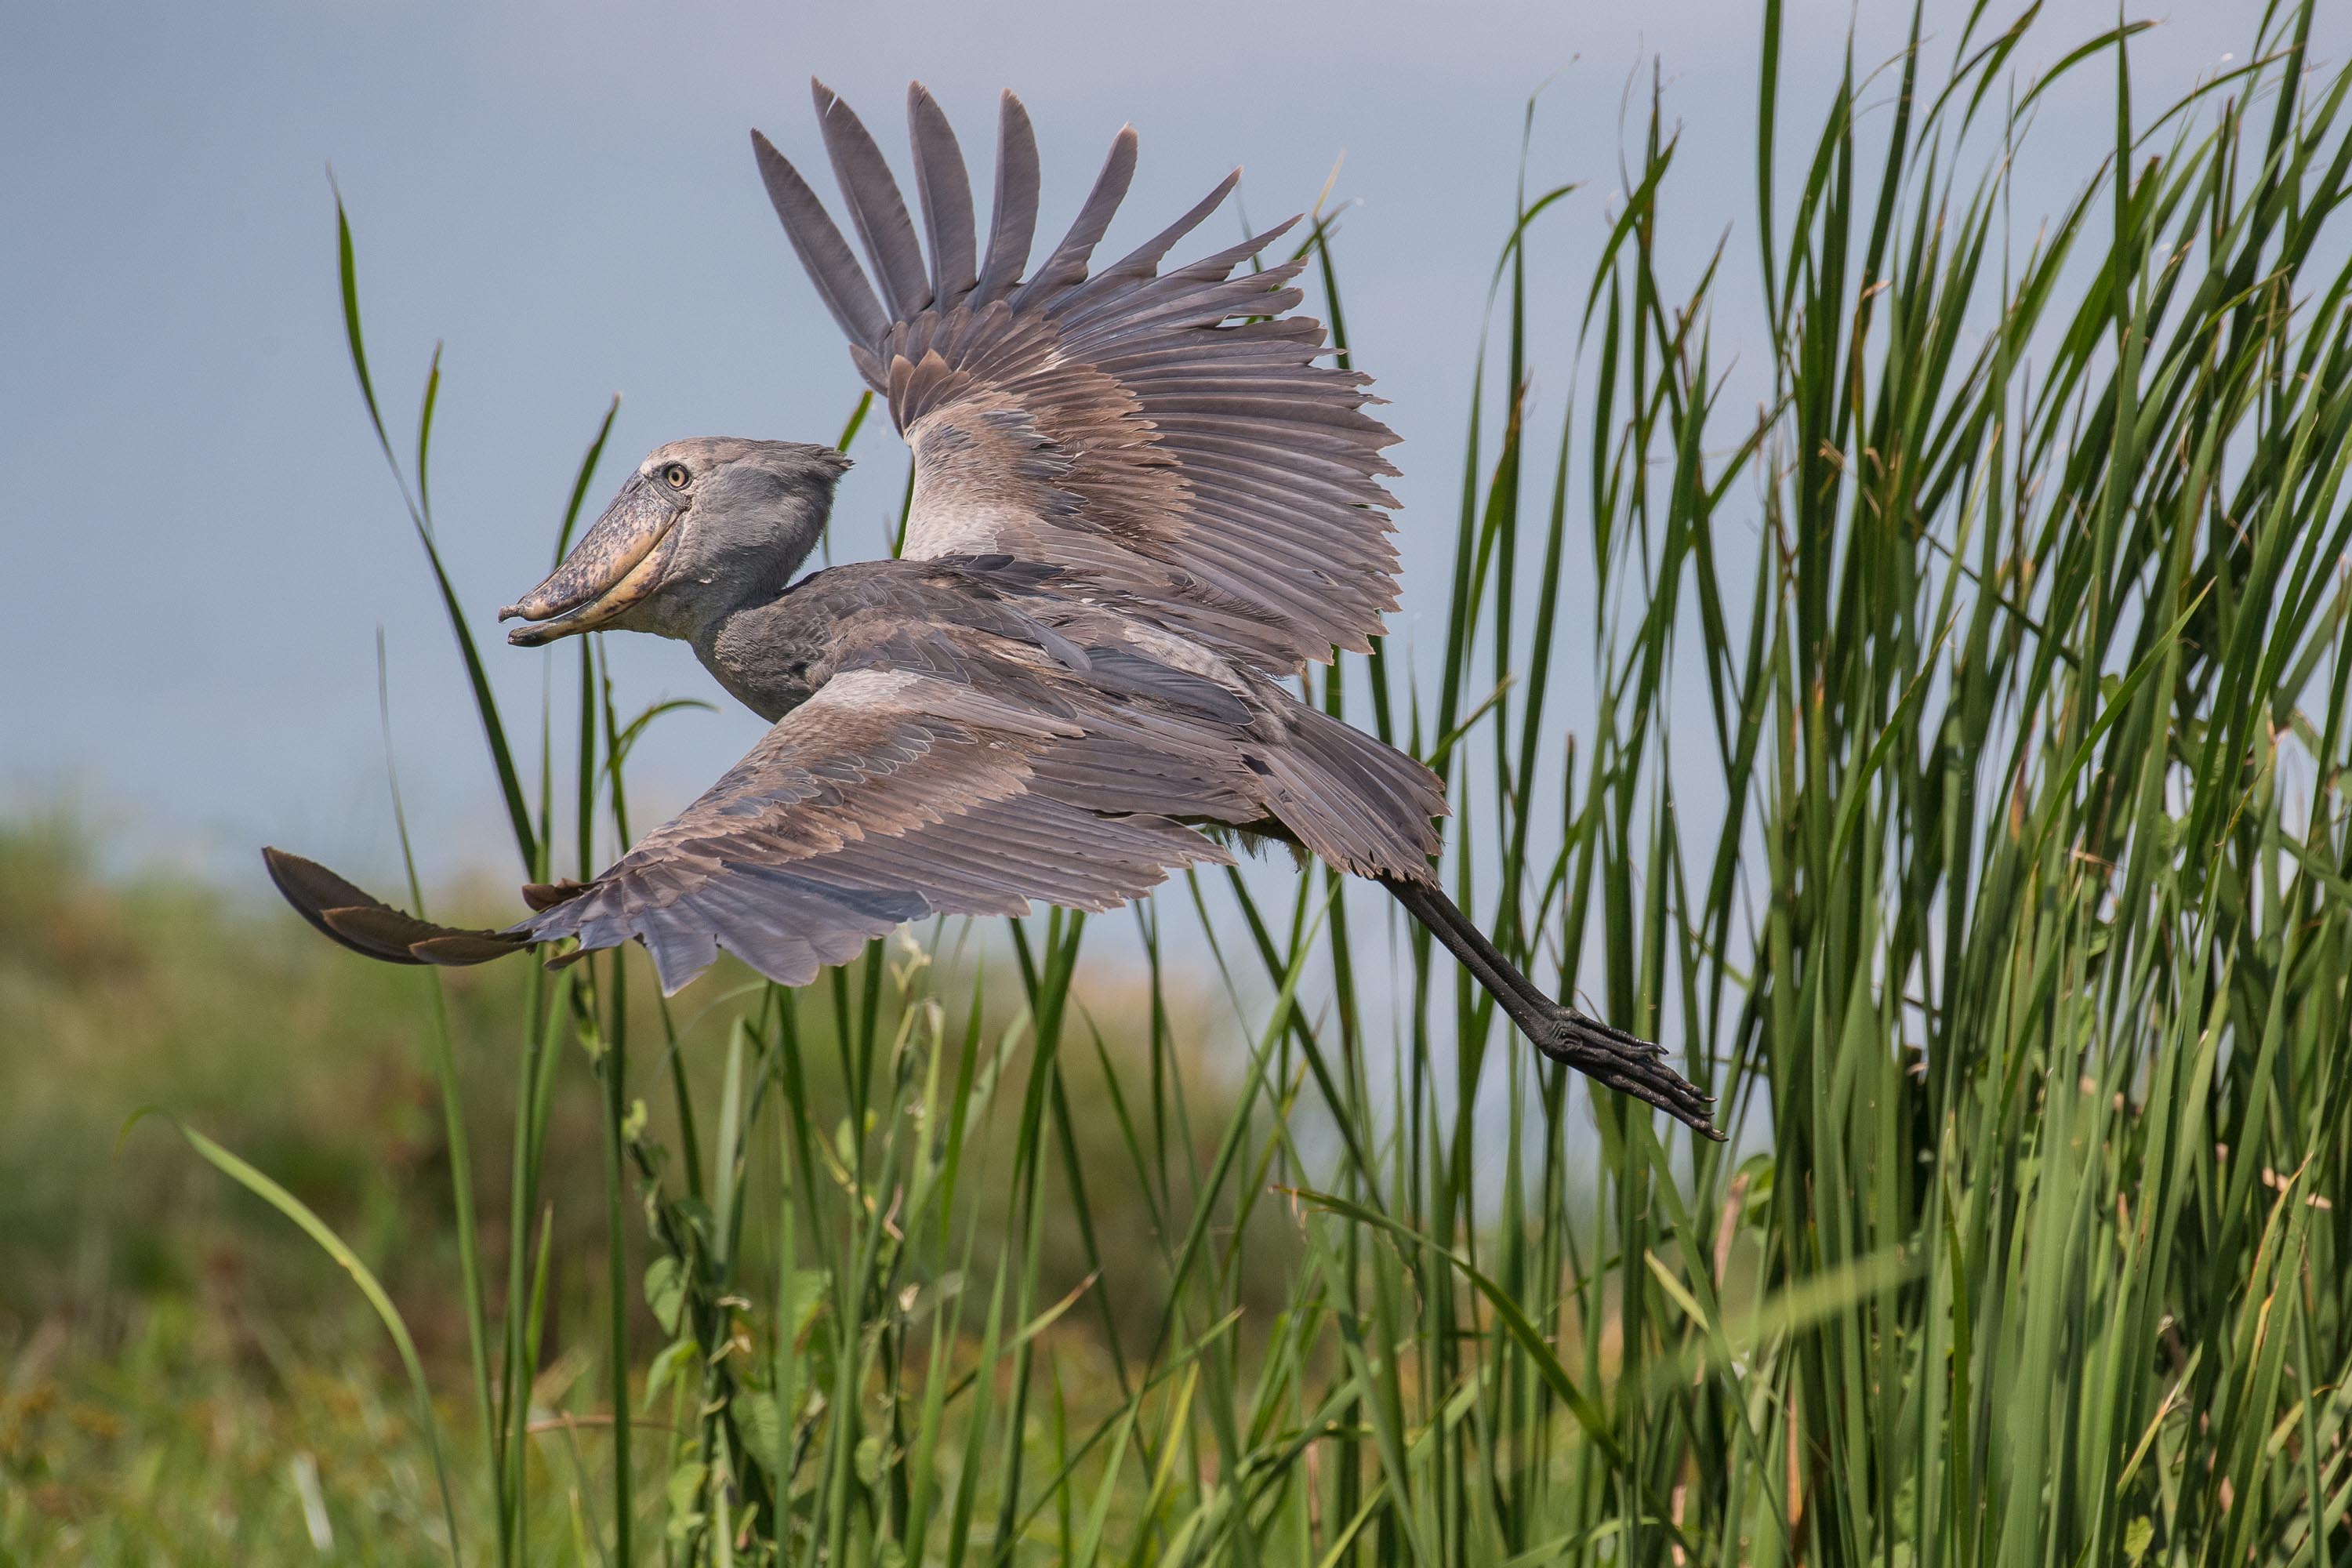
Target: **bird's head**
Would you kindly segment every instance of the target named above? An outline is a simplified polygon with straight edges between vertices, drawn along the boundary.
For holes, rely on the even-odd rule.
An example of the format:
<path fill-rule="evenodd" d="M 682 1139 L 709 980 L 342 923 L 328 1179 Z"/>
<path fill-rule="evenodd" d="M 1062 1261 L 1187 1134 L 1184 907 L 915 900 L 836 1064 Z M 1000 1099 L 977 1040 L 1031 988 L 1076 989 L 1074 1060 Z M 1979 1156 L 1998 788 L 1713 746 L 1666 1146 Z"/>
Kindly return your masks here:
<path fill-rule="evenodd" d="M 729 611 L 782 590 L 815 545 L 828 517 L 835 484 L 850 460 L 832 448 L 804 444 L 707 437 L 672 442 L 649 454 L 551 576 L 499 616 L 534 623 L 510 631 L 510 643 L 534 647 L 572 633 L 607 626 L 686 638 Z"/>

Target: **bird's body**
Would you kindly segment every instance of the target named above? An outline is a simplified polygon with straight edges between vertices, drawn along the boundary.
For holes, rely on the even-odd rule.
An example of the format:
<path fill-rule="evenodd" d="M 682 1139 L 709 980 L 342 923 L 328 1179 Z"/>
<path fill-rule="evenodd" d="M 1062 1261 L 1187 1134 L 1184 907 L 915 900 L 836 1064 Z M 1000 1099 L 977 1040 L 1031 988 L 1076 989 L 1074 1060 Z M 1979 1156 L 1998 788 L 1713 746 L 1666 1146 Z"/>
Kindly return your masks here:
<path fill-rule="evenodd" d="M 763 178 L 793 244 L 917 458 L 902 559 L 831 567 L 793 580 L 824 527 L 845 458 L 824 447 L 727 437 L 677 441 L 651 454 L 551 578 L 509 610 L 525 646 L 593 627 L 647 631 L 688 641 L 717 680 L 772 729 L 704 795 L 590 883 L 525 889 L 534 912 L 505 931 L 457 931 L 411 920 L 310 862 L 269 851 L 278 886 L 322 931 L 377 958 L 463 963 L 567 941 L 575 954 L 639 940 L 673 991 L 730 950 L 776 982 L 801 985 L 904 921 L 942 915 L 1019 915 L 1036 900 L 1098 910 L 1143 894 L 1178 868 L 1230 860 L 1219 829 L 1277 840 L 1383 886 L 1454 955 L 1542 1051 L 1714 1135 L 1700 1096 L 1644 1044 L 1544 996 L 1443 894 L 1433 869 L 1445 804 L 1441 780 L 1415 759 L 1298 700 L 1281 679 L 1378 634 L 1398 589 L 1381 450 L 1396 437 L 1364 411 L 1366 376 L 1324 364 L 1320 326 L 1292 313 L 1300 258 L 1234 275 L 1274 235 L 1163 272 L 1161 258 L 1223 199 L 1234 181 L 1127 258 L 1095 271 L 1089 262 L 1132 174 L 1135 137 L 1124 131 L 1069 236 L 1028 271 L 1037 199 L 1036 150 L 1019 101 L 1005 96 L 991 237 L 982 251 L 960 149 L 937 106 L 919 86 L 908 101 L 925 240 L 866 130 L 820 86 L 819 117 L 870 276 L 793 166 L 754 133 Z"/>
<path fill-rule="evenodd" d="M 1225 827 L 1293 842 L 1360 876 L 1426 879 L 1444 798 L 1437 779 L 1417 762 L 1308 708 L 1274 680 L 1164 627 L 1054 568 L 986 556 L 844 564 L 808 575 L 767 603 L 734 608 L 694 645 L 720 683 L 778 729 L 705 798 L 705 809 L 655 835 L 584 893 L 542 912 L 531 927 L 537 938 L 641 936 L 672 987 L 709 963 L 715 940 L 786 984 L 801 984 L 907 918 L 1022 913 L 1033 897 L 1097 910 L 1145 891 L 1173 867 L 1229 858 L 1198 826 Z M 759 859 L 793 866 L 791 885 L 766 872 L 768 898 L 741 901 L 726 869 Z M 782 919 L 785 903 L 809 904 L 812 922 Z M 858 892 L 815 917 L 835 886 Z M 987 816 L 987 855 L 961 855 L 979 835 Z"/>

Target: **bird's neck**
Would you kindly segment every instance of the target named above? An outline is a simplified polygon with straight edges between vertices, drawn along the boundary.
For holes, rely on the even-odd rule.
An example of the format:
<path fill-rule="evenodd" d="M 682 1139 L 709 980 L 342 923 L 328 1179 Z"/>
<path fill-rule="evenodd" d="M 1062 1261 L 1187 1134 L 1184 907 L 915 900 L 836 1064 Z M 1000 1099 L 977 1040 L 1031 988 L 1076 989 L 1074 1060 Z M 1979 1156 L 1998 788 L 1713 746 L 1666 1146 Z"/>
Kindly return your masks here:
<path fill-rule="evenodd" d="M 730 563 L 724 569 L 704 568 L 704 574 L 669 584 L 626 616 L 622 624 L 633 629 L 689 643 L 706 666 L 714 668 L 718 647 L 736 622 L 775 603 L 789 584 L 792 563 L 781 560 L 774 563 Z"/>
<path fill-rule="evenodd" d="M 699 624 L 688 637 L 701 663 L 730 693 L 771 723 L 804 700 L 814 689 L 811 669 L 822 649 L 821 640 L 807 634 L 814 629 L 800 626 L 791 599 L 779 585 L 745 599 Z"/>

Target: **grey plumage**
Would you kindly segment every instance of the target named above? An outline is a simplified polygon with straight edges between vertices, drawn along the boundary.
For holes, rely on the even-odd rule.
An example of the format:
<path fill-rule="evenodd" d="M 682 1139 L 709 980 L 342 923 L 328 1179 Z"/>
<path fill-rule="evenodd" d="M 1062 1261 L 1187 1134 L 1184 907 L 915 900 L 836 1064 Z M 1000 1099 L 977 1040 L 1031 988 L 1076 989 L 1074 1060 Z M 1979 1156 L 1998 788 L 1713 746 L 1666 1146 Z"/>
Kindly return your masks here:
<path fill-rule="evenodd" d="M 1084 280 L 1087 275 L 1087 264 L 1129 189 L 1136 164 L 1138 139 L 1131 127 L 1123 127 L 1115 138 L 1102 170 L 1066 236 L 1031 278 L 1014 293 L 1012 302 L 1016 310 L 1038 300 L 1045 300 Z"/>
<path fill-rule="evenodd" d="M 1362 651 L 1396 600 L 1396 563 L 1380 479 L 1395 471 L 1380 454 L 1394 435 L 1364 412 L 1366 377 L 1321 363 L 1322 328 L 1291 311 L 1302 258 L 1234 275 L 1291 225 L 1163 273 L 1158 263 L 1231 192 L 1232 175 L 1176 223 L 1098 274 L 1087 267 L 1132 178 L 1137 139 L 1122 129 L 1072 227 L 1033 274 L 1015 282 L 1035 222 L 1037 170 L 1027 115 L 1007 96 L 1000 135 L 995 223 L 987 262 L 970 294 L 898 313 L 878 333 L 866 315 L 836 307 L 858 364 L 917 452 L 919 479 L 904 548 L 918 557 L 998 551 L 1076 568 L 1099 583 L 1160 602 L 1160 617 L 1266 671 L 1285 674 L 1342 647 Z M 855 227 L 911 239 L 895 183 L 854 114 L 826 93 L 821 99 L 826 142 Z M 761 139 L 761 162 L 793 242 L 827 300 L 856 297 L 860 281 L 841 275 L 847 251 L 785 159 Z M 866 248 L 887 293 L 917 269 L 895 244 L 869 237 Z M 919 184 L 935 203 L 946 159 L 917 132 Z M 919 89 L 910 95 L 910 121 L 920 127 L 937 109 Z"/>
<path fill-rule="evenodd" d="M 755 155 L 772 205 L 798 256 L 835 321 L 854 343 L 877 340 L 888 321 L 866 278 L 814 192 L 761 133 L 752 132 Z"/>
<path fill-rule="evenodd" d="M 1366 410 L 1368 377 L 1325 364 L 1322 328 L 1294 310 L 1299 258 L 1235 274 L 1291 225 L 1163 272 L 1160 264 L 1229 195 L 1237 175 L 1123 258 L 1089 269 L 1135 173 L 1136 135 L 1123 128 L 1068 233 L 1028 272 L 1039 203 L 1035 139 L 1019 100 L 1003 98 L 991 237 L 982 254 L 962 152 L 938 103 L 918 84 L 908 98 L 920 232 L 877 144 L 831 89 L 813 84 L 822 136 L 865 266 L 793 163 L 754 132 L 757 165 L 791 245 L 917 458 L 903 559 L 834 567 L 792 581 L 823 530 L 845 458 L 822 447 L 718 437 L 676 442 L 652 452 L 551 578 L 507 611 L 523 644 L 601 626 L 683 638 L 724 686 L 773 726 L 740 763 L 591 882 L 525 889 L 531 914 L 501 931 L 457 931 L 415 920 L 300 858 L 267 851 L 277 885 L 321 931 L 354 950 L 398 962 L 474 963 L 523 948 L 571 942 L 554 962 L 639 940 L 673 991 L 729 951 L 776 982 L 798 986 L 908 920 L 1021 914 L 1037 900 L 1102 910 L 1147 892 L 1177 868 L 1229 862 L 1223 831 L 1276 839 L 1390 889 L 1546 1053 L 1710 1133 L 1706 1100 L 1646 1046 L 1545 997 L 1445 898 L 1432 871 L 1446 805 L 1438 778 L 1417 761 L 1297 700 L 1278 679 L 1376 635 L 1398 592 L 1382 452 L 1396 437 Z"/>
<path fill-rule="evenodd" d="M 908 95 L 909 134 L 916 158 L 918 192 L 933 259 L 933 297 L 941 308 L 952 308 L 970 292 L 977 279 L 977 257 L 973 206 L 969 179 L 959 143 L 946 117 L 929 91 L 917 83 Z"/>
<path fill-rule="evenodd" d="M 1001 95 L 998 157 L 987 260 L 968 302 L 976 310 L 991 302 L 1017 279 L 1028 258 L 1034 237 L 1040 187 L 1039 158 L 1033 128 L 1024 106 L 1008 90 Z"/>
<path fill-rule="evenodd" d="M 927 308 L 932 300 L 921 249 L 902 197 L 879 149 L 856 117 L 820 81 L 812 84 L 821 127 L 835 173 L 845 195 L 853 223 L 870 260 L 885 310 L 901 319 Z"/>

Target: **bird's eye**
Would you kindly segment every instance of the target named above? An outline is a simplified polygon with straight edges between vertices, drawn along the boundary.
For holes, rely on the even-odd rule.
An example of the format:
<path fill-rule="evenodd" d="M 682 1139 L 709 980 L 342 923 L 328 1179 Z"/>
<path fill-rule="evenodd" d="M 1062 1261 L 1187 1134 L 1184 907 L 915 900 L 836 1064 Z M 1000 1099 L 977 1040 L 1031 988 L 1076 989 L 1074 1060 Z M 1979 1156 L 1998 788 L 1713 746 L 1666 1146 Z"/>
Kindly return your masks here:
<path fill-rule="evenodd" d="M 673 489 L 681 489 L 687 487 L 689 479 L 688 472 L 683 465 L 673 463 L 667 466 L 663 471 L 664 479 Z"/>

